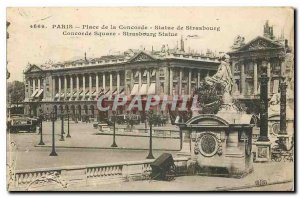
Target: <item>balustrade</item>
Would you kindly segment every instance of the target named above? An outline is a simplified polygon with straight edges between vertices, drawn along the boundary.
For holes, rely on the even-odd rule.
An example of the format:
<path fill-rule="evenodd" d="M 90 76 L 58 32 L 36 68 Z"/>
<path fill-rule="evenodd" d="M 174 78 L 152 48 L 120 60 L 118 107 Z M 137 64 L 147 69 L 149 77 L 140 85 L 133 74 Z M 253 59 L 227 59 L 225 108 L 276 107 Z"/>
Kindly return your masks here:
<path fill-rule="evenodd" d="M 15 172 L 14 177 L 14 181 L 13 185 L 9 185 L 11 190 L 27 190 L 31 185 L 36 184 L 41 184 L 41 186 L 49 187 L 51 182 L 59 183 L 63 186 L 66 181 L 66 184 L 76 184 L 71 181 L 77 182 L 69 178 L 72 177 L 77 177 L 79 171 L 83 176 L 81 180 L 86 184 L 105 183 L 119 181 L 143 179 L 148 179 L 151 172 L 151 168 L 150 164 L 155 160 L 150 158 L 149 160 L 135 161 L 116 163 L 105 164 L 89 166 L 70 166 L 58 168 L 45 169 L 25 170 L 19 170 Z M 183 157 L 184 158 L 174 158 L 175 166 L 176 164 L 178 170 L 178 174 L 182 175 L 186 173 L 187 165 L 187 158 Z"/>

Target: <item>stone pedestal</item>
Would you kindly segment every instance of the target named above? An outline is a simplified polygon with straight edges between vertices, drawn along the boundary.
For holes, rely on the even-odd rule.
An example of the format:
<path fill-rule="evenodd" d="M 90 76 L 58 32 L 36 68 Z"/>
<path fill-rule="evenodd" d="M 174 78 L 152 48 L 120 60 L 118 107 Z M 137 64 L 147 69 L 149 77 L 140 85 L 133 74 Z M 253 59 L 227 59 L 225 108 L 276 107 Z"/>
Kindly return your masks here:
<path fill-rule="evenodd" d="M 203 114 L 193 117 L 185 123 L 185 125 L 180 127 L 181 131 L 185 133 L 183 140 L 182 148 L 178 155 L 190 156 L 188 163 L 188 173 L 209 176 L 226 176 L 239 178 L 244 176 L 252 171 L 252 161 L 251 152 L 252 142 L 251 138 L 253 126 L 251 123 L 252 116 L 245 114 L 240 114 L 238 119 L 234 121 L 230 119 L 224 119 L 224 116 L 228 117 L 229 115 L 224 113 L 223 115 L 206 114 Z"/>
<path fill-rule="evenodd" d="M 256 144 L 257 149 L 255 162 L 267 162 L 271 160 L 271 142 L 267 141 L 258 141 L 254 144 Z"/>
<path fill-rule="evenodd" d="M 191 156 L 190 143 L 190 136 L 189 136 L 190 134 L 189 133 L 183 132 L 182 143 L 182 149 L 176 154 L 179 156 Z"/>

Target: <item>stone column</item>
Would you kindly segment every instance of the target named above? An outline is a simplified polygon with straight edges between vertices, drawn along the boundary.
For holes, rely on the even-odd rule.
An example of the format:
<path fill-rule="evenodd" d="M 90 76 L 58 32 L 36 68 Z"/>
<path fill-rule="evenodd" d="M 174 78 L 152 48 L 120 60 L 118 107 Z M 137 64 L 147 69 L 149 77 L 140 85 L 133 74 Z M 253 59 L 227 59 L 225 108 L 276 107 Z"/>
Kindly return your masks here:
<path fill-rule="evenodd" d="M 52 80 L 53 84 L 52 93 L 52 98 L 55 99 L 56 93 L 56 77 L 53 76 Z"/>
<path fill-rule="evenodd" d="M 35 85 L 36 85 L 35 82 L 36 79 L 35 78 L 31 81 L 33 81 L 33 92 L 34 92 L 36 88 Z"/>
<path fill-rule="evenodd" d="M 79 93 L 80 89 L 79 82 L 79 75 L 76 75 L 76 90 L 77 88 L 76 97 L 77 101 L 79 98 Z"/>
<path fill-rule="evenodd" d="M 112 74 L 111 71 L 109 77 L 110 75 L 110 91 L 112 94 L 113 88 L 113 83 Z"/>
<path fill-rule="evenodd" d="M 151 71 L 151 74 L 149 70 L 147 70 L 147 84 L 149 88 L 150 84 L 150 76 L 152 73 Z"/>
<path fill-rule="evenodd" d="M 73 77 L 71 74 L 69 80 L 70 78 L 70 100 L 72 100 L 73 94 Z"/>
<path fill-rule="evenodd" d="M 49 91 L 47 91 L 46 96 L 48 101 L 49 100 L 50 101 L 53 97 L 52 93 L 53 95 L 53 77 L 54 76 L 50 75 L 44 79 L 46 80 L 46 78 L 48 78 L 47 81 L 48 79 L 48 83 Z"/>
<path fill-rule="evenodd" d="M 253 85 L 254 89 L 254 95 L 257 95 L 258 83 L 258 75 L 257 62 L 254 62 L 254 72 L 253 76 L 254 86 Z"/>
<path fill-rule="evenodd" d="M 178 95 L 181 95 L 182 93 L 182 69 L 180 69 L 179 76 L 179 82 L 178 80 L 179 90 Z"/>
<path fill-rule="evenodd" d="M 271 88 L 270 83 L 271 85 L 271 66 L 270 62 L 265 63 L 267 64 L 267 70 L 268 84 L 268 94 L 272 93 L 271 92 Z"/>
<path fill-rule="evenodd" d="M 67 78 L 64 74 L 63 79 L 64 77 L 64 98 L 68 97 L 67 96 Z"/>
<path fill-rule="evenodd" d="M 287 135 L 286 122 L 286 93 L 287 85 L 283 78 L 281 79 L 280 88 L 280 129 L 279 134 L 282 135 Z"/>
<path fill-rule="evenodd" d="M 141 72 L 143 71 L 139 70 L 139 90 L 141 88 L 142 84 L 142 79 Z"/>
<path fill-rule="evenodd" d="M 191 72 L 189 69 L 188 83 L 188 94 L 191 95 Z"/>
<path fill-rule="evenodd" d="M 240 68 L 241 75 L 240 79 L 241 85 L 241 90 L 242 88 L 241 93 L 244 97 L 246 93 L 245 80 L 245 65 L 243 61 L 241 64 L 241 70 Z"/>
<path fill-rule="evenodd" d="M 128 77 L 130 73 L 129 71 L 125 69 L 124 72 L 124 81 L 125 93 L 126 95 L 130 94 L 130 91 L 132 86 L 130 84 L 131 84 L 131 80 L 130 83 L 129 85 L 128 81 L 129 83 L 128 78 Z"/>
<path fill-rule="evenodd" d="M 85 100 L 85 95 L 86 91 L 85 86 L 86 88 L 85 79 L 86 78 L 85 75 L 83 75 L 83 86 L 82 84 L 83 90 L 83 95 L 82 100 Z"/>
<path fill-rule="evenodd" d="M 170 87 L 170 76 L 169 67 L 166 67 L 161 70 L 159 68 L 159 75 L 161 71 L 164 73 L 164 81 L 163 79 L 164 83 L 164 94 L 170 95 L 170 91 L 169 93 Z"/>
<path fill-rule="evenodd" d="M 47 95 L 46 92 L 46 80 L 47 76 L 46 75 L 44 79 L 43 77 L 43 83 L 42 81 L 43 85 L 43 100 L 46 100 Z"/>
<path fill-rule="evenodd" d="M 103 73 L 102 77 L 103 75 L 103 88 L 105 91 L 106 87 L 106 83 L 105 85 L 106 80 L 105 77 L 105 73 Z"/>
<path fill-rule="evenodd" d="M 61 93 L 61 76 L 59 76 L 58 79 L 59 89 L 58 94 L 59 92 L 59 99 L 60 101 Z"/>
<path fill-rule="evenodd" d="M 92 74 L 89 74 L 89 100 L 91 100 L 92 96 Z"/>
<path fill-rule="evenodd" d="M 155 77 L 156 81 L 155 79 L 156 83 L 155 88 L 155 92 L 156 96 L 158 94 L 166 94 L 163 92 L 161 92 L 160 87 L 160 81 L 159 68 L 156 68 Z"/>
<path fill-rule="evenodd" d="M 149 70 L 146 70 L 147 84 L 147 93 L 150 86 L 150 76 L 152 73 L 151 71 L 151 74 Z"/>
<path fill-rule="evenodd" d="M 134 77 L 134 73 L 132 70 L 130 78 L 130 87 L 129 93 L 130 95 L 131 91 L 133 88 L 135 82 Z"/>
<path fill-rule="evenodd" d="M 99 91 L 99 77 L 98 73 L 95 73 L 96 77 L 96 95 L 98 95 Z"/>
<path fill-rule="evenodd" d="M 173 95 L 173 68 L 170 68 L 170 75 L 169 79 L 170 83 L 169 92 L 170 90 L 169 95 Z"/>
<path fill-rule="evenodd" d="M 41 88 L 41 78 L 39 76 L 38 81 L 38 90 L 42 89 Z"/>
<path fill-rule="evenodd" d="M 31 94 L 31 79 L 29 77 L 28 82 L 28 100 L 30 98 Z"/>
<path fill-rule="evenodd" d="M 121 73 L 117 72 L 117 91 L 118 95 L 120 91 L 120 74 Z"/>

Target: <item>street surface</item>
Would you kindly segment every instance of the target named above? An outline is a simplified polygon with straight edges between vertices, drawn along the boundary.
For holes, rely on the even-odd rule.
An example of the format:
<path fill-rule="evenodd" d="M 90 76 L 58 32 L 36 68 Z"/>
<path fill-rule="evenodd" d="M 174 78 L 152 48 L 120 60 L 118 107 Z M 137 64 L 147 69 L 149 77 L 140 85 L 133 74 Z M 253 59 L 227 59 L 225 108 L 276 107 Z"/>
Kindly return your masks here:
<path fill-rule="evenodd" d="M 105 184 L 94 186 L 82 187 L 78 188 L 74 187 L 67 188 L 67 190 L 88 191 L 289 191 L 293 190 L 293 184 L 292 180 L 293 174 L 293 163 L 287 162 L 272 162 L 268 163 L 254 163 L 254 171 L 241 179 L 233 178 L 214 177 L 202 176 L 186 176 L 178 177 L 173 181 L 155 181 L 157 180 L 150 181 L 148 180 Z M 266 185 L 257 185 L 256 180 L 265 180 Z"/>
<path fill-rule="evenodd" d="M 52 141 L 52 123 L 48 122 L 43 122 L 43 140 L 46 146 L 37 146 L 40 140 L 40 135 L 37 133 L 25 133 L 11 134 L 7 135 L 7 142 L 14 142 L 18 151 L 14 151 L 7 155 L 7 157 L 16 160 L 16 169 L 28 169 L 54 167 L 69 165 L 76 165 L 93 164 L 117 162 L 143 160 L 147 157 L 149 148 L 149 137 L 121 136 L 116 136 L 116 142 L 119 148 L 112 149 L 113 137 L 112 135 L 95 135 L 98 129 L 94 129 L 92 123 L 80 123 L 76 124 L 70 121 L 70 132 L 71 138 L 66 138 L 67 132 L 67 124 L 65 120 L 65 128 L 64 141 L 60 141 L 61 125 L 60 121 L 56 121 L 55 126 L 55 142 L 57 157 L 50 157 Z M 164 152 L 174 153 L 178 152 L 180 145 L 179 139 L 163 138 L 153 138 L 153 155 L 157 157 Z M 10 143 L 7 144 L 8 147 Z"/>
<path fill-rule="evenodd" d="M 65 141 L 59 141 L 60 137 L 61 125 L 59 120 L 55 123 L 56 132 L 55 139 L 57 156 L 49 156 L 51 151 L 52 127 L 50 122 L 43 122 L 43 140 L 46 146 L 38 146 L 41 136 L 37 133 L 27 133 L 11 134 L 7 135 L 7 162 L 11 164 L 14 160 L 15 169 L 19 170 L 78 165 L 87 165 L 131 161 L 144 160 L 148 154 L 149 141 L 149 137 L 123 136 L 116 136 L 116 142 L 119 148 L 110 148 L 113 141 L 113 135 L 95 135 L 98 129 L 94 129 L 92 123 L 70 123 L 70 130 L 71 138 L 64 138 Z M 242 191 L 279 190 L 287 191 L 292 190 L 293 186 L 292 177 L 294 172 L 293 167 L 293 163 L 283 162 L 258 163 L 254 163 L 254 171 L 242 179 L 214 177 L 198 176 L 188 176 L 178 177 L 173 181 L 169 182 L 161 181 L 140 181 L 116 183 L 104 184 L 95 186 L 79 187 L 71 186 L 66 190 L 89 191 L 173 191 L 179 190 L 182 191 L 218 191 L 227 190 Z M 179 139 L 163 138 L 153 138 L 153 154 L 156 158 L 161 154 L 165 152 L 171 153 L 175 157 L 179 150 L 180 144 Z M 265 180 L 269 185 L 261 186 L 255 185 L 256 180 Z M 65 124 L 65 137 L 67 134 L 67 124 Z"/>
<path fill-rule="evenodd" d="M 215 177 L 203 176 L 183 176 L 177 177 L 172 181 L 162 181 L 152 180 L 134 181 L 103 184 L 84 186 L 79 187 L 70 185 L 66 188 L 60 188 L 64 191 L 98 191 L 292 191 L 294 187 L 293 182 L 293 163 L 275 162 L 268 163 L 255 163 L 253 172 L 240 179 L 236 178 Z M 263 180 L 265 184 L 261 185 L 256 184 L 258 180 Z"/>

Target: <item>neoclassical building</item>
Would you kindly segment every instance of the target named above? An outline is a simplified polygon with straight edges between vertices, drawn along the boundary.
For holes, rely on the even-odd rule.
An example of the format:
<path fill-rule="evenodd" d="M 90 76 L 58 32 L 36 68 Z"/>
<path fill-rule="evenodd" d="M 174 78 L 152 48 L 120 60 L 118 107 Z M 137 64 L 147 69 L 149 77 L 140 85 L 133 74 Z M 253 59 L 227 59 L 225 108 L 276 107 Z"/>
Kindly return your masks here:
<path fill-rule="evenodd" d="M 88 59 L 85 54 L 84 58 L 79 60 L 40 66 L 30 64 L 24 72 L 25 80 L 25 113 L 34 116 L 38 116 L 41 109 L 45 113 L 49 113 L 54 109 L 58 115 L 64 110 L 69 110 L 71 114 L 79 116 L 88 115 L 91 117 L 97 117 L 101 116 L 97 108 L 97 99 L 99 95 L 108 94 L 124 94 L 128 96 L 139 95 L 188 95 L 192 93 L 195 88 L 199 87 L 200 81 L 206 76 L 215 74 L 219 64 L 218 58 L 213 53 L 209 52 L 205 54 L 197 54 L 185 53 L 183 47 L 179 50 L 172 51 L 163 47 L 161 51 L 130 50 L 125 52 L 121 55 L 115 55 L 103 56 L 99 58 Z"/>
<path fill-rule="evenodd" d="M 280 77 L 285 77 L 288 82 L 293 78 L 294 71 L 289 62 L 291 58 L 285 58 L 291 54 L 289 45 L 288 47 L 288 41 L 284 39 L 283 35 L 276 39 L 273 33 L 273 27 L 269 26 L 268 21 L 267 21 L 264 27 L 264 36 L 258 36 L 246 43 L 244 43 L 244 37 L 237 37 L 231 51 L 227 53 L 230 55 L 234 85 L 233 86 L 233 96 L 237 99 L 245 103 L 250 111 L 248 112 L 258 113 L 259 107 L 252 107 L 255 106 L 259 106 L 260 82 L 261 69 L 264 64 L 267 68 L 267 74 L 269 78 L 268 87 L 268 95 L 270 99 L 273 94 L 279 93 Z"/>

